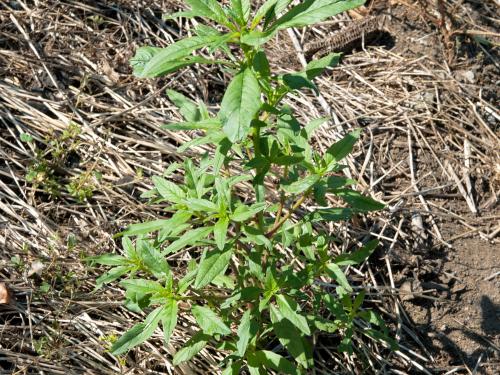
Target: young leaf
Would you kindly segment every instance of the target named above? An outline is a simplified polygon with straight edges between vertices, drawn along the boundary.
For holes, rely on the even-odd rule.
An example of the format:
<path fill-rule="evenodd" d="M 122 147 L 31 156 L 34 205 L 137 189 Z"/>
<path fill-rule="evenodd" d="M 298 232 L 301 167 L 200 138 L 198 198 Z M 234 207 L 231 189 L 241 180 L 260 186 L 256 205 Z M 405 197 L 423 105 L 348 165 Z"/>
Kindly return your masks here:
<path fill-rule="evenodd" d="M 283 185 L 283 190 L 291 194 L 299 194 L 307 190 L 313 186 L 320 178 L 320 176 L 315 174 L 313 174 L 294 182 L 289 185 Z"/>
<path fill-rule="evenodd" d="M 270 308 L 270 315 L 273 326 L 273 330 L 280 342 L 296 360 L 301 365 L 306 368 L 310 368 L 314 365 L 312 347 L 302 333 L 298 331 L 296 327 L 287 319 L 285 319 L 278 309 L 271 305 Z"/>
<path fill-rule="evenodd" d="M 255 28 L 264 17 L 270 21 L 279 14 L 282 10 L 286 8 L 291 1 L 292 0 L 267 0 L 257 11 L 251 25 L 251 29 Z"/>
<path fill-rule="evenodd" d="M 169 219 L 161 219 L 143 223 L 133 224 L 131 225 L 124 231 L 115 235 L 115 237 L 124 236 L 128 236 L 145 234 L 156 231 L 161 230 L 167 229 L 167 232 L 170 233 L 171 229 L 179 226 L 183 224 L 189 220 L 191 216 L 191 213 L 184 211 L 178 211 Z"/>
<path fill-rule="evenodd" d="M 267 203 L 263 202 L 261 203 L 256 203 L 251 206 L 243 205 L 243 204 L 236 207 L 234 211 L 230 216 L 231 220 L 238 222 L 243 222 L 255 216 L 259 212 L 265 209 Z"/>
<path fill-rule="evenodd" d="M 183 198 L 185 197 L 185 193 L 183 189 L 176 184 L 161 177 L 157 176 L 152 176 L 152 180 L 157 190 L 162 197 L 168 201 L 174 203 L 181 203 Z"/>
<path fill-rule="evenodd" d="M 193 198 L 189 198 L 184 200 L 184 202 L 191 211 L 196 211 L 209 213 L 213 213 L 218 212 L 218 206 L 214 203 L 210 201 L 205 199 Z"/>
<path fill-rule="evenodd" d="M 251 7 L 251 1 L 249 0 L 231 0 L 231 4 L 232 8 L 237 16 L 237 20 L 238 22 L 241 26 L 245 26 L 247 24 L 250 13 Z"/>
<path fill-rule="evenodd" d="M 233 253 L 232 249 L 226 251 L 216 250 L 206 253 L 200 262 L 194 285 L 195 288 L 198 289 L 203 287 L 207 285 L 218 275 L 224 272 L 226 269 Z"/>
<path fill-rule="evenodd" d="M 158 325 L 159 321 L 161 318 L 164 307 L 158 307 L 149 314 L 143 323 L 139 323 L 133 327 L 117 340 L 112 346 L 110 351 L 114 355 L 124 354 L 125 352 L 149 339 Z"/>
<path fill-rule="evenodd" d="M 165 288 L 158 282 L 152 280 L 140 279 L 127 279 L 120 281 L 120 285 L 124 286 L 127 290 L 127 292 L 133 293 L 144 294 L 142 295 L 150 294 L 161 293 Z"/>
<path fill-rule="evenodd" d="M 348 189 L 339 189 L 335 190 L 335 194 L 340 197 L 345 201 L 353 208 L 357 210 L 364 211 L 374 211 L 384 209 L 385 205 L 369 197 L 363 195 L 356 191 Z"/>
<path fill-rule="evenodd" d="M 162 48 L 153 47 L 149 46 L 144 46 L 137 49 L 135 56 L 129 60 L 130 65 L 133 69 L 133 74 L 138 77 L 141 77 L 145 66 L 156 54 L 163 50 Z"/>
<path fill-rule="evenodd" d="M 271 27 L 271 29 L 281 30 L 279 29 L 294 27 L 301 27 L 317 23 L 342 12 L 359 6 L 364 4 L 365 0 L 307 0 L 294 7 L 288 12 L 278 19 Z"/>
<path fill-rule="evenodd" d="M 276 299 L 279 309 L 280 313 L 302 332 L 307 335 L 311 334 L 309 326 L 307 322 L 306 318 L 298 313 L 300 310 L 296 302 L 291 298 L 285 295 L 277 294 Z"/>
<path fill-rule="evenodd" d="M 340 255 L 335 258 L 334 263 L 339 266 L 343 266 L 360 264 L 370 256 L 379 244 L 379 240 L 372 240 L 360 249 L 352 253 L 348 254 L 344 254 Z"/>
<path fill-rule="evenodd" d="M 162 125 L 161 128 L 172 131 L 176 131 L 199 130 L 217 130 L 221 128 L 221 124 L 220 120 L 216 119 L 208 118 L 210 119 L 202 119 L 195 122 L 191 121 L 178 123 L 170 123 Z"/>
<path fill-rule="evenodd" d="M 269 62 L 266 55 L 263 51 L 258 51 L 255 55 L 253 61 L 253 67 L 256 72 L 259 73 L 262 78 L 268 78 L 270 75 L 270 67 Z"/>
<path fill-rule="evenodd" d="M 96 283 L 95 290 L 99 289 L 105 284 L 111 283 L 132 270 L 130 266 L 117 266 L 119 267 L 114 267 L 96 279 Z"/>
<path fill-rule="evenodd" d="M 205 334 L 212 335 L 216 334 L 227 335 L 231 333 L 230 329 L 221 319 L 217 314 L 210 309 L 206 307 L 198 306 L 193 306 L 191 311 L 196 320 L 198 324 Z"/>
<path fill-rule="evenodd" d="M 311 222 L 326 221 L 343 221 L 347 220 L 351 218 L 353 214 L 353 210 L 348 208 L 326 208 L 324 209 L 318 209 L 314 211 L 306 216 L 306 220 Z"/>
<path fill-rule="evenodd" d="M 150 78 L 159 76 L 168 72 L 179 68 L 193 62 L 197 62 L 198 60 L 187 61 L 179 60 L 186 57 L 192 52 L 217 42 L 225 36 L 194 36 L 194 37 L 183 39 L 172 44 L 167 47 L 153 53 L 150 60 L 145 63 L 143 61 L 143 68 L 139 70 L 138 77 L 145 78 Z"/>
<path fill-rule="evenodd" d="M 170 268 L 166 260 L 158 250 L 148 242 L 144 241 L 138 242 L 137 250 L 140 257 L 145 268 L 153 275 L 159 280 L 165 280 L 171 273 Z"/>
<path fill-rule="evenodd" d="M 227 217 L 223 217 L 218 220 L 214 227 L 214 236 L 217 246 L 219 250 L 223 250 L 226 242 L 227 230 L 228 232 L 229 218 Z"/>
<path fill-rule="evenodd" d="M 208 18 L 218 23 L 226 26 L 232 29 L 234 27 L 231 23 L 227 18 L 222 8 L 216 0 L 185 0 L 186 3 L 191 6 L 193 12 L 197 13 L 197 16 L 204 17 Z"/>
<path fill-rule="evenodd" d="M 95 263 L 103 265 L 113 266 L 117 266 L 129 264 L 129 260 L 123 256 L 109 253 L 98 256 L 87 257 L 86 260 L 88 260 L 91 264 L 95 264 Z"/>
<path fill-rule="evenodd" d="M 161 254 L 164 256 L 168 254 L 176 252 L 180 250 L 186 246 L 193 244 L 199 241 L 208 236 L 208 234 L 213 231 L 213 227 L 202 227 L 190 230 L 185 233 L 178 239 L 173 242 L 163 250 Z"/>
<path fill-rule="evenodd" d="M 164 335 L 164 343 L 166 347 L 169 342 L 171 336 L 176 326 L 177 322 L 177 318 L 178 308 L 177 301 L 172 298 L 170 298 L 166 303 L 163 310 L 161 315 L 161 319 Z"/>
<path fill-rule="evenodd" d="M 237 344 L 238 354 L 241 358 L 245 355 L 248 344 L 250 340 L 254 338 L 258 331 L 259 327 L 257 322 L 252 319 L 252 310 L 247 310 L 243 315 L 240 322 L 237 333 L 238 340 Z"/>
<path fill-rule="evenodd" d="M 204 332 L 200 332 L 195 335 L 185 344 L 183 348 L 176 353 L 173 359 L 173 365 L 177 366 L 181 363 L 189 360 L 192 358 L 204 348 L 210 338 L 210 336 L 203 333 Z"/>
<path fill-rule="evenodd" d="M 333 169 L 334 166 L 351 152 L 356 142 L 360 137 L 361 129 L 358 129 L 348 134 L 343 138 L 328 148 L 324 157 L 324 160 L 328 166 L 328 171 Z"/>
<path fill-rule="evenodd" d="M 178 107 L 181 114 L 182 114 L 186 121 L 192 122 L 196 122 L 202 120 L 200 112 L 197 104 L 191 100 L 190 100 L 180 93 L 170 89 L 167 89 L 166 91 L 169 99 Z"/>
<path fill-rule="evenodd" d="M 223 128 L 224 132 L 230 141 L 234 143 L 243 139 L 249 131 L 251 122 L 257 113 L 261 104 L 260 97 L 261 93 L 259 84 L 251 68 L 247 68 L 240 72 L 233 78 L 226 91 L 222 100 L 219 116 L 223 124 Z"/>
<path fill-rule="evenodd" d="M 289 361 L 285 358 L 278 354 L 270 351 L 264 350 L 260 350 L 262 351 L 257 351 L 248 355 L 248 362 L 249 366 L 258 368 L 261 364 L 266 368 L 273 369 L 277 371 L 281 374 L 285 374 L 294 375 L 298 374 L 296 367 Z"/>
<path fill-rule="evenodd" d="M 330 276 L 331 277 L 337 281 L 339 285 L 349 292 L 352 292 L 352 287 L 350 286 L 348 281 L 344 273 L 337 264 L 333 263 L 329 263 L 326 267 L 328 272 Z"/>

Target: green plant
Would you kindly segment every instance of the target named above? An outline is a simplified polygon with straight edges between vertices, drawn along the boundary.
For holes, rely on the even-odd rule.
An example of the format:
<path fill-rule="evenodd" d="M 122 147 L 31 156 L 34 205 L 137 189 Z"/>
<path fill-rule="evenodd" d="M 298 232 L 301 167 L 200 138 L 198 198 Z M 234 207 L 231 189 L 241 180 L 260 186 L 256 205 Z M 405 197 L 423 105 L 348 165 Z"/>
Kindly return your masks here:
<path fill-rule="evenodd" d="M 168 202 L 168 217 L 131 225 L 121 234 L 124 255 L 107 254 L 91 258 L 91 262 L 113 267 L 97 279 L 96 288 L 123 277 L 120 284 L 126 288 L 126 306 L 135 311 L 148 310 L 147 318 L 134 326 L 112 345 L 111 353 L 121 354 L 148 339 L 161 322 L 166 344 L 175 328 L 181 302 L 194 317 L 200 328 L 174 356 L 173 365 L 189 360 L 209 343 L 227 354 L 221 365 L 225 374 L 236 374 L 245 366 L 251 374 L 260 374 L 270 370 L 291 374 L 300 373 L 314 365 L 313 350 L 309 337 L 319 331 L 340 334 L 339 351 L 353 353 L 352 337 L 358 334 L 390 342 L 384 322 L 375 312 L 361 307 L 366 293 L 354 291 L 343 271 L 343 267 L 362 263 L 376 248 L 378 241 L 369 241 L 357 250 L 332 258 L 330 243 L 335 240 L 320 223 L 349 219 L 353 215 L 383 208 L 382 204 L 349 188 L 356 181 L 343 177 L 340 172 L 345 166 L 339 163 L 351 152 L 360 135 L 359 129 L 349 133 L 321 155 L 309 144 L 314 131 L 328 119 L 320 118 L 302 126 L 291 109 L 281 102 L 286 95 L 302 88 L 317 89 L 312 80 L 326 68 L 338 63 L 339 54 L 331 54 L 308 64 L 303 71 L 282 75 L 273 74 L 262 45 L 282 29 L 309 25 L 361 4 L 364 0 L 309 0 L 289 8 L 291 1 L 267 0 L 251 19 L 250 1 L 231 1 L 231 7 L 224 8 L 216 1 L 186 0 L 192 10 L 171 16 L 206 17 L 229 31 L 224 33 L 215 28 L 199 24 L 196 36 L 181 40 L 165 48 L 141 47 L 131 61 L 136 76 L 143 77 L 158 77 L 195 63 L 220 65 L 234 75 L 225 92 L 218 115 L 212 116 L 203 103 L 195 102 L 172 90 L 166 91 L 170 100 L 179 107 L 185 121 L 164 126 L 170 130 L 203 130 L 206 134 L 181 146 L 180 150 L 203 144 L 215 144 L 214 156 L 203 155 L 197 163 L 188 159 L 181 165 L 173 163 L 162 176 L 153 176 L 154 189 L 142 195 L 154 202 Z M 186 269 L 185 275 L 174 276 L 167 258 L 184 251 L 200 259 L 187 262 L 175 261 L 176 269 Z M 225 57 L 216 59 L 194 56 L 192 52 L 206 47 L 211 51 L 220 50 Z M 340 197 L 349 207 L 328 207 L 327 194 Z M 181 169 L 184 176 L 184 184 L 173 183 L 168 177 Z M 240 195 L 236 186 L 253 186 Z"/>

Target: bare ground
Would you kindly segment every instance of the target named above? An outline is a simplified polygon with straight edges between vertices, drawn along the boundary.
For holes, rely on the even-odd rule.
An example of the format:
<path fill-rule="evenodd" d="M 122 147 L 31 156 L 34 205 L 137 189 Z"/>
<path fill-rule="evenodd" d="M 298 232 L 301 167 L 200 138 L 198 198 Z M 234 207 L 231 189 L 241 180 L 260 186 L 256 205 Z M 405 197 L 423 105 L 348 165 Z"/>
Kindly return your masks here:
<path fill-rule="evenodd" d="M 191 322 L 184 316 L 168 348 L 162 346 L 160 332 L 148 343 L 119 359 L 106 353 L 110 342 L 140 318 L 119 305 L 124 293 L 115 285 L 93 294 L 95 279 L 103 270 L 88 269 L 82 258 L 120 248 L 111 237 L 130 223 L 161 216 L 161 207 L 146 206 L 138 195 L 150 186 L 150 175 L 161 173 L 171 162 L 182 159 L 175 148 L 197 134 L 173 133 L 159 128 L 161 124 L 179 119 L 179 115 L 163 93 L 166 86 L 207 102 L 214 111 L 229 77 L 214 67 L 199 66 L 159 80 L 139 81 L 132 77 L 127 61 L 139 44 L 164 46 L 193 31 L 193 22 L 163 22 L 160 15 L 168 9 L 178 9 L 178 1 L 0 1 L 0 279 L 12 293 L 11 304 L 0 304 L 0 370 L 4 373 L 89 374 L 142 373 L 216 373 L 220 354 L 205 349 L 192 364 L 173 370 L 170 360 L 192 331 Z M 334 340 L 319 340 L 317 373 L 498 373 L 500 345 L 500 265 L 498 254 L 500 176 L 498 90 L 498 9 L 494 1 L 373 1 L 365 8 L 336 18 L 316 28 L 291 35 L 299 43 L 328 33 L 367 13 L 386 12 L 392 14 L 391 31 L 377 43 L 348 54 L 341 65 L 318 80 L 323 97 L 301 94 L 288 100 L 305 120 L 329 114 L 334 118 L 317 136 L 317 147 L 325 148 L 351 127 L 365 127 L 364 138 L 348 165 L 361 188 L 389 205 L 383 213 L 330 227 L 344 242 L 343 246 L 332 248 L 332 254 L 346 250 L 359 236 L 369 235 L 381 238 L 383 244 L 369 262 L 349 275 L 373 293 L 369 304 L 376 306 L 390 324 L 402 347 L 392 354 L 382 347 L 367 343 L 369 367 L 360 367 L 358 359 L 335 356 Z M 92 196 L 80 202 L 69 194 L 64 186 L 73 181 L 92 190 Z M 31 182 L 25 177 L 45 159 L 52 171 Z M 272 53 L 291 41 L 288 33 L 269 46 Z M 61 136 L 71 123 L 78 126 L 80 133 L 65 140 Z M 23 142 L 21 134 L 30 135 L 33 141 Z"/>

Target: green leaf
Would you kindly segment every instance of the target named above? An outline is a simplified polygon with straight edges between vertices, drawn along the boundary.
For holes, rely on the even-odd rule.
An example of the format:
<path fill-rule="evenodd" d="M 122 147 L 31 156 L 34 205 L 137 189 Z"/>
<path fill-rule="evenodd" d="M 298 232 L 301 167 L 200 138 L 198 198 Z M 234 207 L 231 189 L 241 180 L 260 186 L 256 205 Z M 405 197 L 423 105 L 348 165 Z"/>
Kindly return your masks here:
<path fill-rule="evenodd" d="M 309 326 L 305 317 L 299 314 L 300 309 L 295 301 L 291 298 L 287 296 L 280 294 L 276 294 L 276 300 L 280 313 L 302 332 L 307 335 L 311 334 Z"/>
<path fill-rule="evenodd" d="M 328 170 L 331 170 L 333 166 L 339 162 L 349 154 L 352 150 L 355 144 L 360 137 L 361 129 L 358 129 L 348 134 L 343 138 L 328 148 L 324 157 L 324 160 L 329 167 Z"/>
<path fill-rule="evenodd" d="M 137 245 L 137 250 L 144 266 L 149 272 L 159 280 L 164 280 L 168 278 L 171 274 L 170 268 L 166 260 L 162 254 L 154 247 L 149 243 L 145 241 L 141 241 L 142 246 Z"/>
<path fill-rule="evenodd" d="M 115 237 L 124 236 L 128 236 L 145 234 L 156 231 L 168 229 L 167 232 L 170 233 L 171 229 L 179 226 L 183 224 L 189 220 L 191 216 L 191 213 L 184 211 L 178 211 L 169 219 L 161 219 L 143 223 L 133 224 L 131 225 L 124 231 L 115 235 Z"/>
<path fill-rule="evenodd" d="M 135 293 L 144 295 L 151 294 L 160 293 L 164 291 L 164 287 L 160 283 L 156 281 L 143 279 L 127 279 L 121 281 L 120 284 L 127 289 L 127 292 Z"/>
<path fill-rule="evenodd" d="M 153 52 L 149 51 L 150 59 L 149 61 L 145 62 L 144 52 L 141 56 L 142 70 L 140 67 L 136 76 L 143 78 L 150 78 L 159 76 L 167 73 L 168 72 L 190 64 L 190 63 L 208 61 L 205 59 L 196 59 L 180 60 L 185 58 L 192 52 L 217 42 L 225 36 L 212 35 L 214 36 L 196 36 L 178 41 L 159 51 L 157 49 Z M 137 53 L 133 60 L 135 63 L 137 55 Z"/>
<path fill-rule="evenodd" d="M 233 26 L 226 16 L 222 8 L 219 3 L 215 0 L 185 0 L 186 3 L 191 7 L 193 12 L 197 13 L 197 16 L 204 17 L 208 18 L 220 24 L 233 28 Z"/>
<path fill-rule="evenodd" d="M 178 11 L 180 12 L 175 12 L 170 14 L 166 14 L 162 15 L 162 19 L 166 21 L 167 20 L 169 20 L 182 17 L 190 19 L 195 17 L 198 16 L 198 13 L 191 11 Z"/>
<path fill-rule="evenodd" d="M 353 214 L 353 210 L 348 208 L 327 208 L 325 209 L 318 209 L 314 211 L 306 216 L 306 220 L 311 222 L 326 221 L 343 221 L 347 220 L 351 218 Z"/>
<path fill-rule="evenodd" d="M 266 55 L 264 51 L 258 51 L 255 55 L 253 61 L 253 67 L 256 72 L 259 73 L 262 78 L 268 78 L 270 75 L 270 67 L 269 62 Z"/>
<path fill-rule="evenodd" d="M 128 61 L 133 69 L 133 74 L 138 77 L 142 76 L 144 68 L 149 61 L 158 53 L 164 49 L 155 47 L 148 46 L 144 46 L 137 49 L 135 56 Z"/>
<path fill-rule="evenodd" d="M 270 28 L 278 30 L 293 27 L 301 27 L 317 23 L 345 11 L 359 6 L 364 4 L 365 0 L 307 0 L 294 7 L 288 12 L 278 19 Z"/>
<path fill-rule="evenodd" d="M 210 340 L 210 336 L 203 333 L 204 332 L 199 332 L 188 341 L 181 350 L 178 351 L 174 356 L 173 361 L 173 365 L 177 366 L 181 363 L 188 361 L 192 358 L 204 348 L 209 340 Z"/>
<path fill-rule="evenodd" d="M 352 253 L 348 254 L 344 254 L 340 255 L 335 258 L 334 263 L 340 266 L 354 265 L 359 264 L 366 260 L 374 251 L 379 244 L 379 240 L 372 240 L 360 249 Z"/>
<path fill-rule="evenodd" d="M 202 137 L 193 138 L 193 139 L 183 144 L 177 148 L 177 152 L 182 153 L 187 150 L 187 149 L 205 144 L 219 144 L 225 137 L 225 133 L 217 131 L 213 131 Z"/>
<path fill-rule="evenodd" d="M 177 203 L 181 203 L 186 194 L 183 189 L 176 184 L 161 177 L 157 176 L 152 176 L 152 180 L 157 190 L 162 197 L 163 198 L 170 202 Z"/>
<path fill-rule="evenodd" d="M 130 272 L 131 268 L 130 266 L 119 266 L 117 267 L 111 268 L 111 269 L 96 279 L 96 283 L 95 290 L 99 289 L 105 284 L 111 283 L 127 273 Z"/>
<path fill-rule="evenodd" d="M 245 355 L 248 345 L 249 341 L 254 338 L 258 331 L 259 327 L 258 323 L 252 318 L 252 310 L 247 310 L 243 315 L 240 322 L 237 333 L 238 340 L 237 344 L 238 354 L 241 358 Z"/>
<path fill-rule="evenodd" d="M 109 253 L 98 256 L 87 257 L 86 260 L 90 261 L 91 264 L 98 264 L 112 266 L 116 266 L 125 265 L 129 263 L 129 260 L 123 256 Z"/>
<path fill-rule="evenodd" d="M 191 100 L 190 100 L 180 93 L 170 89 L 167 89 L 166 92 L 169 99 L 178 107 L 181 114 L 182 114 L 186 121 L 192 122 L 196 122 L 202 120 L 202 118 L 197 104 Z"/>
<path fill-rule="evenodd" d="M 291 194 L 299 194 L 303 192 L 304 192 L 310 188 L 320 179 L 320 175 L 313 174 L 294 182 L 289 185 L 283 185 L 282 188 L 287 192 Z"/>
<path fill-rule="evenodd" d="M 280 13 L 283 9 L 287 7 L 291 0 L 267 0 L 257 11 L 251 25 L 252 29 L 259 24 L 260 21 L 265 17 L 270 20 Z"/>
<path fill-rule="evenodd" d="M 227 217 L 223 217 L 218 220 L 214 227 L 214 236 L 217 246 L 220 250 L 223 250 L 226 243 L 226 239 L 228 228 L 229 222 L 229 218 Z"/>
<path fill-rule="evenodd" d="M 202 239 L 206 237 L 213 231 L 213 227 L 201 227 L 199 228 L 193 229 L 185 233 L 178 239 L 173 242 L 162 251 L 162 255 L 164 256 L 168 254 L 176 252 L 180 250 L 186 246 L 194 244 Z"/>
<path fill-rule="evenodd" d="M 233 253 L 232 249 L 227 251 L 215 250 L 211 251 L 204 254 L 205 256 L 201 259 L 195 281 L 194 286 L 197 289 L 201 288 L 207 285 L 218 275 L 223 273 L 226 269 Z"/>
<path fill-rule="evenodd" d="M 248 362 L 249 366 L 254 367 L 258 367 L 262 365 L 267 369 L 273 369 L 277 371 L 282 374 L 287 374 L 294 375 L 298 374 L 296 367 L 289 361 L 285 358 L 278 354 L 270 351 L 264 350 L 260 350 L 262 351 L 257 351 L 248 355 Z"/>
<path fill-rule="evenodd" d="M 234 143 L 245 138 L 249 131 L 252 120 L 256 115 L 259 110 L 261 103 L 260 97 L 261 93 L 259 84 L 251 68 L 246 68 L 235 76 L 229 85 L 222 100 L 219 116 L 222 122 L 224 132 L 230 141 Z"/>
<path fill-rule="evenodd" d="M 326 264 L 326 268 L 330 276 L 331 277 L 337 281 L 340 286 L 341 286 L 349 292 L 352 292 L 352 287 L 350 286 L 348 281 L 344 273 L 337 264 L 333 263 Z"/>
<path fill-rule="evenodd" d="M 210 309 L 206 307 L 198 306 L 193 306 L 191 311 L 201 329 L 203 330 L 203 332 L 209 335 L 219 334 L 223 335 L 227 335 L 231 333 L 230 329 L 221 319 L 215 312 Z"/>
<path fill-rule="evenodd" d="M 202 212 L 213 213 L 218 212 L 218 206 L 214 203 L 210 201 L 205 199 L 194 198 L 184 199 L 184 203 L 188 206 L 189 210 Z"/>
<path fill-rule="evenodd" d="M 227 366 L 223 371 L 221 375 L 239 375 L 242 365 L 240 362 L 234 362 L 231 360 L 230 360 L 228 365 Z"/>
<path fill-rule="evenodd" d="M 158 325 L 159 321 L 161 318 L 164 307 L 158 307 L 149 314 L 143 323 L 139 323 L 133 327 L 117 340 L 112 346 L 110 351 L 114 355 L 124 354 L 125 352 L 149 339 Z"/>
<path fill-rule="evenodd" d="M 209 119 L 203 119 L 195 122 L 191 121 L 178 123 L 171 123 L 162 125 L 161 128 L 167 130 L 176 131 L 199 130 L 217 130 L 221 128 L 221 124 L 220 120 L 211 118 Z"/>
<path fill-rule="evenodd" d="M 250 14 L 251 7 L 251 3 L 250 0 L 231 0 L 231 4 L 232 8 L 236 14 L 237 16 L 237 20 L 240 25 L 244 26 L 247 24 Z"/>
<path fill-rule="evenodd" d="M 321 58 L 316 60 L 312 60 L 312 61 L 308 63 L 304 71 L 306 77 L 311 80 L 318 76 L 322 74 L 322 73 L 327 67 L 331 67 L 335 66 L 339 63 L 341 55 L 340 53 L 331 53 Z"/>
<path fill-rule="evenodd" d="M 233 213 L 230 216 L 231 220 L 238 222 L 243 222 L 253 217 L 258 213 L 265 209 L 267 203 L 263 202 L 261 203 L 256 203 L 250 206 L 245 205 L 241 205 L 237 206 Z"/>
<path fill-rule="evenodd" d="M 301 332 L 300 333 L 288 319 L 285 319 L 278 309 L 271 305 L 270 308 L 270 313 L 271 321 L 273 324 L 273 330 L 280 342 L 302 367 L 309 368 L 314 366 L 312 348 L 310 344 Z"/>
<path fill-rule="evenodd" d="M 357 210 L 364 211 L 375 211 L 383 209 L 385 205 L 375 200 L 370 197 L 365 196 L 356 191 L 348 189 L 339 189 L 334 191 L 335 194 L 340 197 L 345 201 L 353 208 Z"/>
<path fill-rule="evenodd" d="M 167 346 L 169 342 L 171 336 L 177 324 L 178 305 L 176 299 L 171 298 L 165 303 L 163 311 L 161 315 L 161 319 L 164 335 L 164 345 Z"/>

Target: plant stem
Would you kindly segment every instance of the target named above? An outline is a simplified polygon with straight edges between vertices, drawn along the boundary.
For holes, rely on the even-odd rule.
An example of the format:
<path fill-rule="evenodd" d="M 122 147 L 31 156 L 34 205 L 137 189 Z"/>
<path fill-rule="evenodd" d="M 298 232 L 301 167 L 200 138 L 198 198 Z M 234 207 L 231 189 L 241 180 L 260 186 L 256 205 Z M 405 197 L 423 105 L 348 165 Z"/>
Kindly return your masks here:
<path fill-rule="evenodd" d="M 312 189 L 309 189 L 298 199 L 287 213 L 276 223 L 273 226 L 265 235 L 268 238 L 272 237 L 276 232 L 292 215 L 304 202 L 305 200 L 308 196 L 311 190 Z"/>

